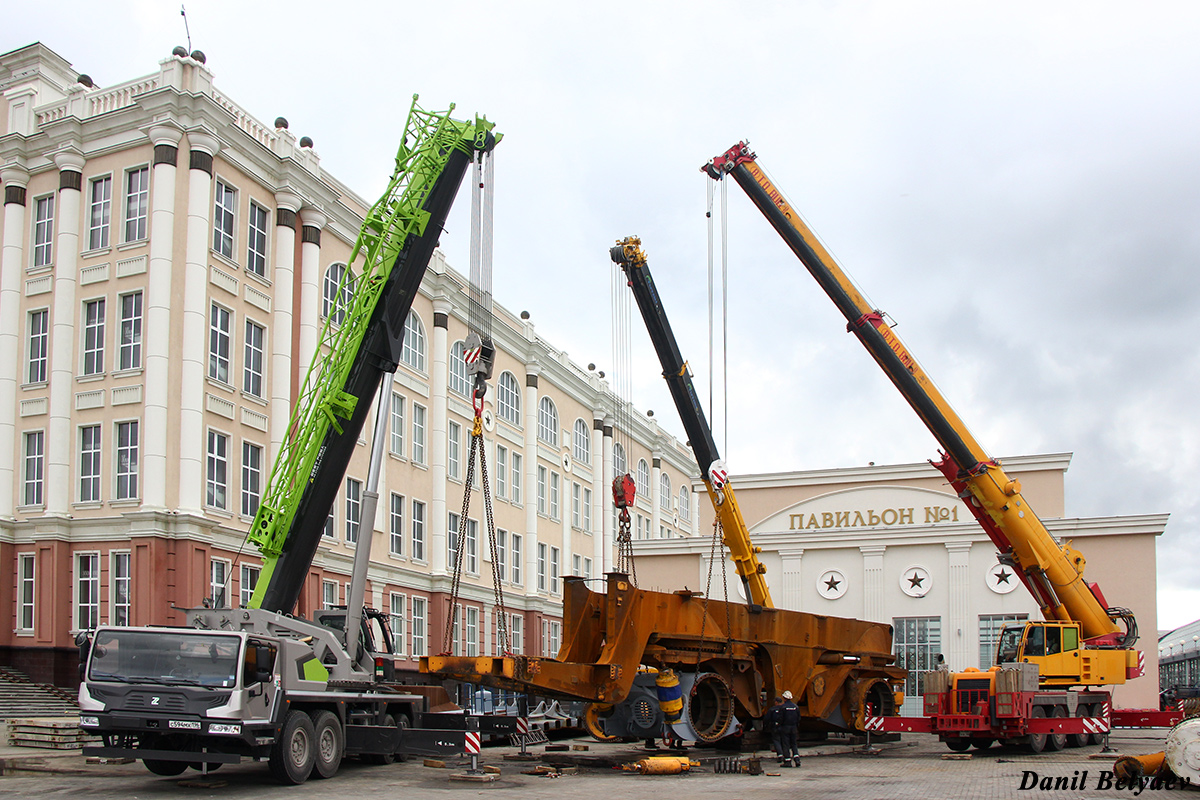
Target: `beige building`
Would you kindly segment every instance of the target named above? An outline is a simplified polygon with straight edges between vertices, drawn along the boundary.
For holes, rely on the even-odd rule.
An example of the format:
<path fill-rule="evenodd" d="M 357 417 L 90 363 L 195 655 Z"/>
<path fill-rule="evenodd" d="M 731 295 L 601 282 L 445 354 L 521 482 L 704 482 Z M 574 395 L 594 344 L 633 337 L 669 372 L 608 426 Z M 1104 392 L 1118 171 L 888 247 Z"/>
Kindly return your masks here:
<path fill-rule="evenodd" d="M 0 627 L 0 661 L 66 685 L 76 678 L 72 632 L 102 624 L 179 624 L 178 608 L 247 602 L 258 575 L 257 551 L 244 542 L 325 319 L 342 308 L 337 288 L 368 203 L 324 170 L 310 140 L 292 135 L 283 119 L 265 125 L 216 88 L 202 54 L 177 51 L 148 76 L 101 88 L 48 48 L 35 44 L 0 56 L 0 183 L 5 191 L 0 246 L 0 453 L 0 606 L 13 622 Z M 690 537 L 695 529 L 691 454 L 648 417 L 618 405 L 601 373 L 581 368 L 538 336 L 532 323 L 497 307 L 494 331 L 498 352 L 484 435 L 495 507 L 497 558 L 492 562 L 479 488 L 472 489 L 463 557 L 465 609 L 453 649 L 466 655 L 496 651 L 492 572 L 499 572 L 516 651 L 553 654 L 560 643 L 562 576 L 599 577 L 614 561 L 611 485 L 614 457 L 638 476 L 637 534 Z M 409 319 L 394 391 L 369 575 L 368 603 L 392 614 L 396 646 L 411 671 L 418 656 L 444 649 L 453 537 L 462 510 L 472 417 L 461 353 L 469 308 L 464 279 L 436 252 Z M 363 440 L 345 477 L 297 612 L 343 603 L 354 549 L 364 530 L 359 511 L 369 449 Z"/>
<path fill-rule="evenodd" d="M 917 463 L 730 477 L 754 543 L 761 548 L 772 598 L 776 606 L 818 614 L 891 623 L 898 663 L 910 670 L 906 693 L 919 694 L 921 675 L 934 667 L 939 653 L 952 669 L 991 665 L 999 629 L 1007 622 L 1039 618 L 1039 608 L 1008 567 L 997 563 L 995 547 L 936 468 L 927 463 Z M 1113 703 L 1125 708 L 1158 708 L 1158 653 L 1153 636 L 1157 617 L 1155 543 L 1167 524 L 1167 514 L 1078 518 L 1064 518 L 1064 485 L 1071 454 L 1047 454 L 1003 459 L 1005 471 L 1022 482 L 1023 494 L 1058 540 L 1070 540 L 1086 559 L 1086 579 L 1100 586 L 1108 605 L 1129 608 L 1142 625 L 1139 647 L 1145 654 L 1145 676 L 1115 689 Z M 638 573 L 643 587 L 676 590 L 681 584 L 722 597 L 721 564 L 715 565 L 712 587 L 708 586 L 712 506 L 704 500 L 699 516 L 702 535 L 683 541 L 655 541 L 638 543 Z M 743 596 L 734 571 L 728 568 L 729 596 Z M 905 713 L 920 713 L 920 702 L 907 702 Z"/>

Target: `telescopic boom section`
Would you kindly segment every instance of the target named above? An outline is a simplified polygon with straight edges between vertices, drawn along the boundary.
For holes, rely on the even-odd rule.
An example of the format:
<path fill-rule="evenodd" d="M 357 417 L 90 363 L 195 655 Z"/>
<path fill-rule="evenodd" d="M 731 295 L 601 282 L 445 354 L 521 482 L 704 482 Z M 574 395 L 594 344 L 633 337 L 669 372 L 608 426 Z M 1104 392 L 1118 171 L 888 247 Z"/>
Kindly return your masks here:
<path fill-rule="evenodd" d="M 1083 637 L 1095 645 L 1127 645 L 1131 644 L 1082 576 L 1085 560 L 1073 547 L 1058 544 L 1022 497 L 1019 482 L 1008 477 L 998 462 L 989 457 L 879 312 L 872 308 L 778 189 L 764 173 L 746 143 L 741 142 L 700 168 L 716 181 L 730 174 L 794 252 L 848 321 L 848 330 L 855 334 L 944 448 L 943 460 L 934 464 L 943 472 L 1000 550 L 1000 560 L 1013 564 L 1047 619 L 1080 622 Z"/>
<path fill-rule="evenodd" d="M 352 290 L 352 300 L 328 313 L 319 346 L 294 407 L 287 434 L 272 469 L 269 483 L 248 535 L 263 552 L 263 570 L 249 606 L 288 614 L 293 609 L 305 582 L 331 508 L 383 374 L 396 370 L 403 342 L 405 322 L 462 179 L 476 153 L 490 151 L 500 138 L 483 116 L 467 122 L 450 119 L 450 112 L 427 112 L 418 107 L 414 96 L 393 175 L 384 195 L 369 211 L 347 264 L 362 273 L 340 289 L 337 296 Z"/>
<path fill-rule="evenodd" d="M 765 578 L 766 568 L 756 557 L 761 550 L 752 544 L 732 488 L 728 485 L 713 436 L 697 396 L 687 364 L 682 357 L 637 237 L 628 237 L 610 249 L 611 259 L 624 271 L 663 369 L 663 374 L 687 434 L 710 498 L 723 529 L 724 538 L 750 604 L 766 608 L 774 608 Z"/>

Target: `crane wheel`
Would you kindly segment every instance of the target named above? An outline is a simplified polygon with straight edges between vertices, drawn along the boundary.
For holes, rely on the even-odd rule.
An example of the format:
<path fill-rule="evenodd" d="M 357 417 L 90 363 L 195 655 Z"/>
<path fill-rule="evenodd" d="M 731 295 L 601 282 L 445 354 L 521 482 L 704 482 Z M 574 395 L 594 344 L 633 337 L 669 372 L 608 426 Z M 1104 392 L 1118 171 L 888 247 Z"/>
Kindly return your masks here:
<path fill-rule="evenodd" d="M 1066 746 L 1067 740 L 1067 734 L 1061 733 L 1055 733 L 1046 735 L 1046 750 L 1053 752 L 1061 751 Z M 1051 715 L 1054 718 L 1066 718 L 1068 714 L 1065 706 L 1055 706 Z"/>
<path fill-rule="evenodd" d="M 1042 753 L 1046 748 L 1048 734 L 1029 734 L 1028 741 L 1027 747 L 1034 754 Z M 1031 711 L 1031 718 L 1039 719 L 1047 717 L 1044 706 L 1034 706 Z"/>
<path fill-rule="evenodd" d="M 956 752 L 966 752 L 972 744 L 968 738 L 955 738 L 947 739 L 945 743 L 950 750 Z"/>
<path fill-rule="evenodd" d="M 1091 735 L 1088 731 L 1081 733 L 1077 733 L 1067 734 L 1066 743 L 1068 747 L 1077 748 L 1087 746 L 1091 741 Z M 1084 704 L 1077 705 L 1075 716 L 1077 718 L 1082 718 L 1090 716 L 1090 707 Z"/>

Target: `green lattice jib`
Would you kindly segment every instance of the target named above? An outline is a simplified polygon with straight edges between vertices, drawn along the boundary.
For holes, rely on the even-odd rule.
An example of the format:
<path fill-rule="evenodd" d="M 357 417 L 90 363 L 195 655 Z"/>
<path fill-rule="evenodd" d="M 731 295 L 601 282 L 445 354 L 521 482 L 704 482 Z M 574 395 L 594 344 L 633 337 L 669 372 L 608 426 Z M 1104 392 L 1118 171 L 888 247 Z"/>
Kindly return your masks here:
<path fill-rule="evenodd" d="M 379 201 L 368 211 L 336 298 L 351 294 L 348 307 L 331 310 L 322 328 L 319 346 L 294 407 L 285 439 L 271 471 L 270 479 L 248 536 L 263 553 L 264 563 L 250 606 L 258 608 L 312 474 L 323 441 L 330 428 L 341 432 L 341 421 L 352 416 L 357 399 L 343 390 L 394 262 L 410 236 L 423 234 L 430 215 L 422 208 L 454 150 L 472 152 L 483 148 L 493 125 L 481 116 L 467 123 L 449 118 L 454 106 L 444 112 L 430 113 L 419 108 L 414 95 L 389 187 Z"/>

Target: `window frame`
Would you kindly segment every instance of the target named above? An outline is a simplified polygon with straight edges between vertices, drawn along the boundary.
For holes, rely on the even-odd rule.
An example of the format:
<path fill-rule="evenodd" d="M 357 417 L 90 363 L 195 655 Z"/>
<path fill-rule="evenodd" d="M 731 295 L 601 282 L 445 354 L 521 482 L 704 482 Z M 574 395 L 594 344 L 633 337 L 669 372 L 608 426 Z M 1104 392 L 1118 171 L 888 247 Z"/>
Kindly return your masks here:
<path fill-rule="evenodd" d="M 257 583 L 261 575 L 261 566 L 253 564 L 241 563 L 239 567 L 239 607 L 247 609 L 256 589 Z"/>
<path fill-rule="evenodd" d="M 404 656 L 406 652 L 405 641 L 406 631 L 407 595 L 399 592 L 389 592 L 389 625 L 391 629 L 393 655 Z M 399 600 L 399 613 L 397 613 L 397 600 Z"/>
<path fill-rule="evenodd" d="M 422 501 L 413 499 L 411 509 L 411 528 L 412 560 L 422 563 L 426 561 L 425 551 L 426 539 L 426 504 Z"/>
<path fill-rule="evenodd" d="M 267 278 L 267 260 L 270 237 L 269 230 L 270 211 L 252 199 L 249 204 L 247 236 L 247 254 L 246 271 L 261 278 Z M 257 224 L 261 216 L 261 227 Z"/>
<path fill-rule="evenodd" d="M 77 439 L 79 446 L 78 452 L 79 478 L 77 497 L 79 503 L 101 503 L 103 440 L 101 423 L 90 423 L 77 426 L 79 433 Z"/>
<path fill-rule="evenodd" d="M 123 229 L 124 234 L 123 243 L 142 242 L 148 238 L 149 203 L 150 185 L 150 170 L 148 165 L 144 164 L 125 169 L 125 193 Z M 141 178 L 138 186 L 134 186 L 135 177 Z M 135 201 L 139 206 L 134 208 Z"/>
<path fill-rule="evenodd" d="M 661 509 L 669 511 L 672 509 L 673 489 L 669 474 L 665 470 L 661 470 L 659 481 L 659 505 Z"/>
<path fill-rule="evenodd" d="M 539 399 L 538 408 L 538 427 L 537 436 L 538 440 L 554 448 L 558 448 L 559 438 L 559 415 L 555 404 L 549 396 L 544 395 Z"/>
<path fill-rule="evenodd" d="M 422 320 L 415 310 L 410 310 L 405 322 L 401 348 L 400 361 L 404 364 L 423 375 L 426 373 L 427 356 L 427 338 Z"/>
<path fill-rule="evenodd" d="M 37 575 L 36 552 L 17 553 L 15 632 L 19 635 L 35 633 L 37 618 Z"/>
<path fill-rule="evenodd" d="M 403 557 L 405 550 L 404 543 L 405 531 L 404 520 L 405 522 L 404 508 L 406 497 L 395 492 L 389 492 L 389 505 L 388 509 L 389 519 L 389 555 L 395 557 Z"/>
<path fill-rule="evenodd" d="M 205 487 L 205 507 L 228 512 L 229 471 L 229 447 L 231 439 L 230 435 L 210 426 L 206 432 Z M 217 442 L 223 444 L 224 454 L 214 452 L 214 446 Z M 220 504 L 218 504 L 218 488 L 220 492 Z"/>
<path fill-rule="evenodd" d="M 496 413 L 498 418 L 516 427 L 521 428 L 521 392 L 519 383 L 514 374 L 508 371 L 503 371 L 497 382 L 497 392 Z"/>
<path fill-rule="evenodd" d="M 132 624 L 132 555 L 130 550 L 109 550 L 109 624 L 127 626 Z M 124 573 L 122 576 L 120 565 L 124 561 Z M 122 584 L 125 589 L 122 594 Z"/>
<path fill-rule="evenodd" d="M 102 250 L 110 247 L 111 239 L 112 193 L 112 173 L 89 178 L 88 209 L 87 252 Z M 103 188 L 102 196 L 97 197 L 97 190 Z"/>
<path fill-rule="evenodd" d="M 31 233 L 32 255 L 31 268 L 36 269 L 53 267 L 56 200 L 56 195 L 51 193 L 33 198 L 34 211 L 33 218 L 33 228 Z M 46 213 L 42 217 L 43 200 Z"/>
<path fill-rule="evenodd" d="M 48 308 L 31 309 L 26 316 L 27 328 L 26 345 L 27 365 L 26 376 L 28 380 L 26 385 L 33 385 L 44 384 L 48 382 L 48 373 L 49 336 L 50 328 L 49 322 L 50 312 Z M 40 331 L 35 325 L 35 320 L 40 320 L 42 324 Z M 35 344 L 40 351 L 35 354 Z"/>
<path fill-rule="evenodd" d="M 591 431 L 583 418 L 577 418 L 574 424 L 572 447 L 574 458 L 577 464 L 591 465 Z"/>
<path fill-rule="evenodd" d="M 465 355 L 466 350 L 464 341 L 458 340 L 452 345 L 449 357 L 448 382 L 448 390 L 453 393 L 466 398 L 471 397 L 471 382 L 468 376 Z"/>
<path fill-rule="evenodd" d="M 207 377 L 225 386 L 232 386 L 229 379 L 232 366 L 232 328 L 236 313 L 215 301 L 210 301 L 208 363 Z"/>
<path fill-rule="evenodd" d="M 522 543 L 523 535 L 511 530 L 510 534 L 511 578 L 511 582 L 515 585 L 522 586 Z"/>
<path fill-rule="evenodd" d="M 253 518 L 256 514 L 262 498 L 263 458 L 263 447 L 243 438 L 242 445 L 240 510 L 241 516 Z"/>
<path fill-rule="evenodd" d="M 118 294 L 118 334 L 116 368 L 118 372 L 142 368 L 142 354 L 144 311 L 144 295 L 141 289 Z"/>
<path fill-rule="evenodd" d="M 345 480 L 345 531 L 344 542 L 357 545 L 362 525 L 362 496 L 363 482 L 348 476 Z"/>
<path fill-rule="evenodd" d="M 456 481 L 461 479 L 460 471 L 461 461 L 461 425 L 453 420 L 447 420 L 447 477 Z"/>
<path fill-rule="evenodd" d="M 514 449 L 511 453 L 511 460 L 512 464 L 511 469 L 511 482 L 510 501 L 514 504 L 518 505 L 522 504 L 522 477 L 521 466 L 523 458 L 523 454 L 519 453 Z"/>
<path fill-rule="evenodd" d="M 265 385 L 265 364 L 266 326 L 259 324 L 247 315 L 244 320 L 243 373 L 242 391 L 253 397 L 262 398 Z"/>
<path fill-rule="evenodd" d="M 427 411 L 425 406 L 414 402 L 412 406 L 412 426 L 411 459 L 414 464 L 426 465 L 426 443 L 427 421 Z"/>
<path fill-rule="evenodd" d="M 322 307 L 321 319 L 329 320 L 331 325 L 339 326 L 343 323 L 352 303 L 355 284 L 354 272 L 349 265 L 343 262 L 335 261 L 326 268 L 322 283 Z M 337 278 L 332 277 L 336 270 Z"/>
<path fill-rule="evenodd" d="M 412 595 L 409 600 L 410 618 L 411 656 L 415 658 L 427 655 L 426 645 L 428 613 L 428 598 Z"/>
<path fill-rule="evenodd" d="M 81 349 L 81 376 L 98 376 L 104 374 L 106 342 L 107 297 L 102 297 L 84 299 L 81 315 L 83 339 Z"/>
<path fill-rule="evenodd" d="M 637 494 L 650 500 L 650 471 L 648 463 L 643 457 L 638 462 L 635 477 L 635 482 Z"/>
<path fill-rule="evenodd" d="M 323 578 L 321 584 L 322 595 L 321 596 L 322 610 L 330 610 L 336 608 L 340 583 L 336 580 L 331 580 Z M 332 599 L 330 599 L 330 589 L 332 586 Z"/>
<path fill-rule="evenodd" d="M 230 261 L 234 260 L 238 190 L 221 177 L 214 180 L 212 250 Z"/>
<path fill-rule="evenodd" d="M 114 420 L 114 490 L 113 499 L 117 501 L 134 500 L 140 496 L 140 420 Z M 134 434 L 122 444 L 122 433 L 130 433 Z M 127 459 L 122 463 L 123 455 Z"/>
<path fill-rule="evenodd" d="M 79 551 L 75 553 L 73 580 L 73 619 L 76 631 L 92 630 L 101 624 L 101 614 L 100 585 L 101 575 L 99 551 Z M 92 573 L 84 574 L 83 563 L 85 559 L 89 560 L 93 568 Z M 84 618 L 85 603 L 89 610 L 88 619 Z M 88 586 L 88 599 L 85 601 L 85 580 Z"/>
<path fill-rule="evenodd" d="M 402 458 L 406 457 L 405 448 L 405 408 L 406 400 L 405 396 L 393 391 L 391 400 L 390 415 L 390 431 L 389 450 L 392 455 Z"/>
<path fill-rule="evenodd" d="M 45 429 L 22 431 L 22 478 L 21 505 L 28 508 L 45 507 L 45 470 L 46 464 Z"/>

